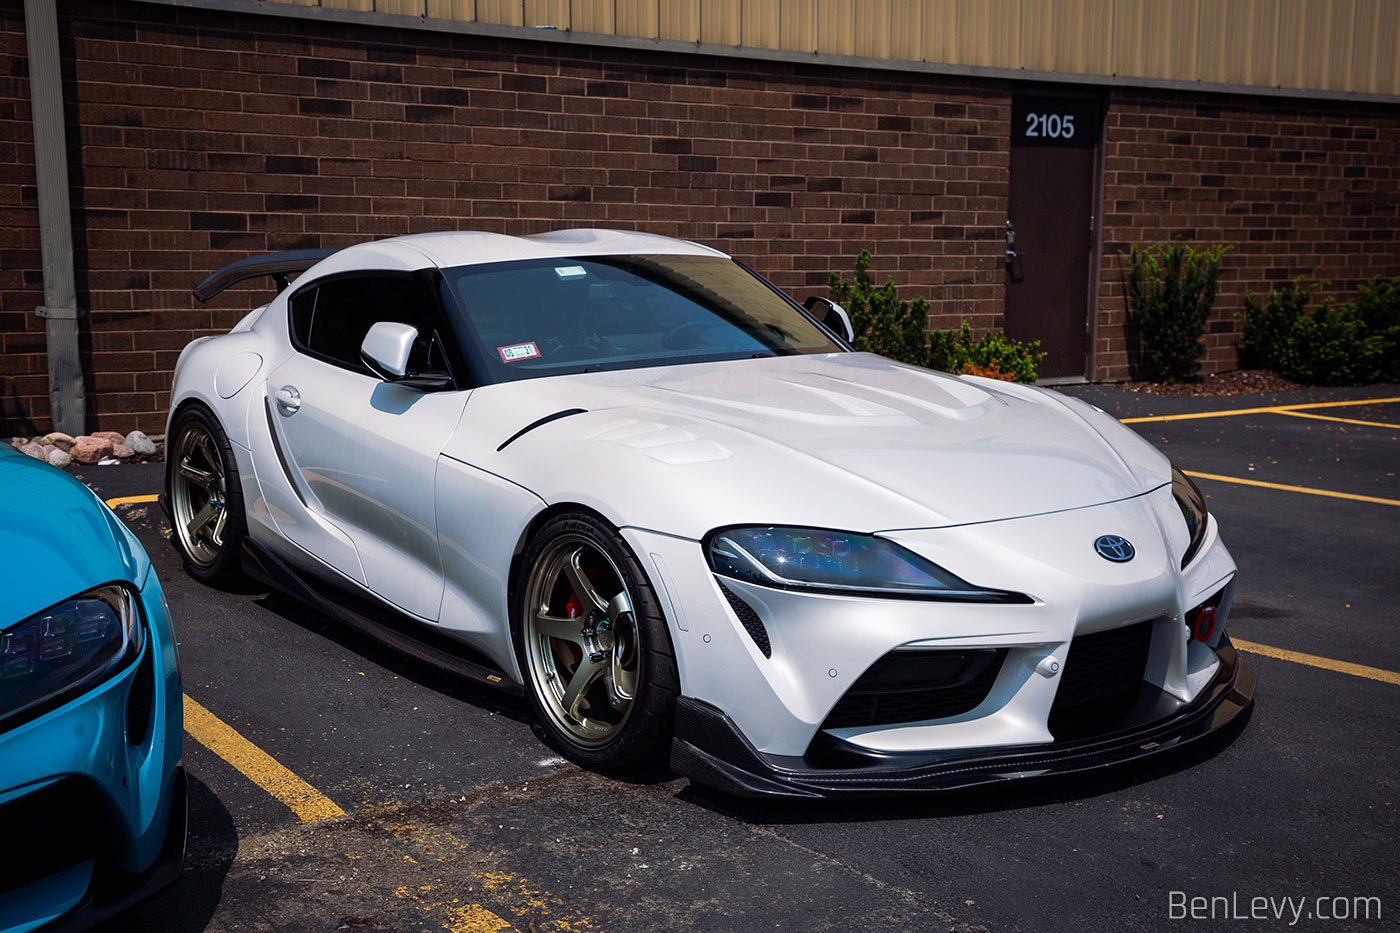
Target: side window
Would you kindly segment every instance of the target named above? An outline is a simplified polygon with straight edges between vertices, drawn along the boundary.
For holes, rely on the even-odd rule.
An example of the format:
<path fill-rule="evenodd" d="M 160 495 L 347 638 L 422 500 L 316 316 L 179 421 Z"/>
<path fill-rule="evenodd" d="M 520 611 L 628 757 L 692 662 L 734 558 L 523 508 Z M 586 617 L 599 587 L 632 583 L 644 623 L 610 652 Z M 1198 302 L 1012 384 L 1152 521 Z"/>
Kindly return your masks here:
<path fill-rule="evenodd" d="M 444 371 L 447 367 L 437 331 L 437 316 L 418 283 L 408 277 L 382 275 L 338 278 L 299 294 L 291 301 L 291 324 L 294 340 L 300 349 L 334 364 L 366 374 L 370 372 L 360 359 L 360 347 L 370 327 L 378 321 L 391 321 L 409 324 L 418 330 L 419 336 L 409 360 L 409 372 Z"/>

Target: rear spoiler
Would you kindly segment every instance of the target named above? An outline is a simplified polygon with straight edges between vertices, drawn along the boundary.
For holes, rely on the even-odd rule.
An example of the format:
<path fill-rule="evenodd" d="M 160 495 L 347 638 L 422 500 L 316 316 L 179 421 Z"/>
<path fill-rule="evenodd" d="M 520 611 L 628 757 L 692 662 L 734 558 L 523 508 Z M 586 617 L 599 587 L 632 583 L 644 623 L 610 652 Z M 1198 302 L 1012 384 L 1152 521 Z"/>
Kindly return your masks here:
<path fill-rule="evenodd" d="M 303 272 L 339 250 L 326 248 L 294 250 L 264 254 L 243 259 L 224 267 L 206 278 L 192 292 L 200 302 L 206 302 L 227 288 L 246 279 L 268 275 L 275 277 L 281 290 L 290 284 L 289 274 Z"/>

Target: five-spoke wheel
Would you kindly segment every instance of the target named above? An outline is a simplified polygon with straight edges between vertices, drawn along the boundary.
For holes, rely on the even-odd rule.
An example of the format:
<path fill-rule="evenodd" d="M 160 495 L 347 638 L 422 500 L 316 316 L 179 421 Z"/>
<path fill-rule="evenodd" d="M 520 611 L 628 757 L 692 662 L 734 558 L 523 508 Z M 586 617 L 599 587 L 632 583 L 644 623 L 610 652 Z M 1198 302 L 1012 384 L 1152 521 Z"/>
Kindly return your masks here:
<path fill-rule="evenodd" d="M 668 636 L 653 593 L 630 552 L 615 531 L 591 515 L 573 513 L 551 521 L 539 533 L 527 551 L 517 630 L 522 664 L 533 704 L 548 730 L 567 753 L 586 764 L 604 767 L 641 763 L 654 758 L 668 740 L 675 694 L 675 669 Z"/>
<path fill-rule="evenodd" d="M 226 578 L 236 573 L 236 545 L 241 541 L 243 526 L 241 490 L 238 486 L 236 469 L 223 432 L 211 414 L 202 408 L 192 406 L 180 412 L 172 426 L 167 451 L 167 495 L 172 528 L 172 538 L 193 574 L 207 580 Z"/>

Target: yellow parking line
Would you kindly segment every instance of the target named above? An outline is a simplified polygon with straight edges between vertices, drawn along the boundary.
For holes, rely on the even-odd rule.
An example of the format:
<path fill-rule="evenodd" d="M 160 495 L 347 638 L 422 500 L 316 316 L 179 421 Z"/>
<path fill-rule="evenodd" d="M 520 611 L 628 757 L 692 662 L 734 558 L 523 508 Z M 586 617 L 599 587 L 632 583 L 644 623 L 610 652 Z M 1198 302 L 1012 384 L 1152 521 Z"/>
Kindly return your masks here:
<path fill-rule="evenodd" d="M 303 823 L 312 823 L 345 816 L 345 812 L 336 804 L 191 698 L 184 695 L 184 725 L 189 735 L 228 763 L 290 809 Z"/>
<path fill-rule="evenodd" d="M 1191 471 L 1181 471 L 1191 477 L 1245 485 L 1336 498 L 1394 506 L 1400 506 L 1400 500 L 1369 496 L 1314 488 L 1272 483 L 1263 481 Z"/>
<path fill-rule="evenodd" d="M 1400 429 L 1400 424 L 1351 419 L 1307 413 L 1299 411 L 1281 411 L 1276 414 L 1302 418 L 1338 422 L 1366 426 L 1382 427 Z"/>
<path fill-rule="evenodd" d="M 1216 418 L 1261 413 L 1283 413 L 1306 409 L 1342 407 L 1372 404 L 1386 404 L 1400 402 L 1400 397 L 1365 399 L 1275 406 L 1230 410 L 1187 413 L 1183 414 L 1141 417 L 1122 419 L 1125 424 Z"/>
<path fill-rule="evenodd" d="M 157 501 L 159 497 L 157 494 L 148 494 L 144 495 L 139 495 L 113 498 L 105 500 L 105 504 L 110 508 L 114 508 L 121 505 L 152 502 Z"/>
<path fill-rule="evenodd" d="M 1269 657 L 1379 681 L 1400 686 L 1400 673 L 1363 665 L 1308 654 L 1232 638 L 1231 643 L 1238 649 Z"/>

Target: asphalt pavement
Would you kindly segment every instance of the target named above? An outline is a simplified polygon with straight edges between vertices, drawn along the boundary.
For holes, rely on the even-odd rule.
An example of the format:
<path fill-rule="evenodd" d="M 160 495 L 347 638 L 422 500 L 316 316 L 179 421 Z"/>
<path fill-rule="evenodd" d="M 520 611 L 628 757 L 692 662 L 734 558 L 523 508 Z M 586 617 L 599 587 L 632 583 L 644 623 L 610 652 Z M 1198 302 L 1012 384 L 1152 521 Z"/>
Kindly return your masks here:
<path fill-rule="evenodd" d="M 1253 920 L 1246 928 L 1288 928 L 1295 903 L 1306 911 L 1291 929 L 1392 930 L 1399 901 L 1395 772 L 1400 761 L 1400 602 L 1400 405 L 1397 401 L 1182 419 L 1180 415 L 1400 397 L 1400 386 L 1208 398 L 1148 396 L 1102 386 L 1066 389 L 1126 420 L 1137 430 L 1187 471 L 1225 479 L 1197 479 L 1241 570 L 1230 635 L 1277 651 L 1249 656 L 1260 676 L 1254 713 L 1243 729 L 1194 750 L 1105 774 L 945 797 L 840 804 L 743 802 L 663 773 L 618 781 L 562 761 L 535 733 L 524 702 L 481 690 L 390 651 L 291 599 L 251 586 L 219 592 L 183 573 L 155 502 L 117 506 L 157 563 L 175 619 L 186 695 L 345 812 L 344 817 L 305 823 L 283 802 L 197 738 L 186 737 L 192 820 L 186 871 L 175 886 L 103 927 L 164 933 L 206 930 L 560 931 L 931 930 L 1049 931 L 1226 928 L 1221 897 L 1246 912 L 1257 896 L 1285 909 L 1283 920 Z M 107 499 L 159 492 L 161 464 L 84 468 L 80 474 Z M 1338 898 L 1380 898 L 1381 918 L 1323 921 L 1315 915 L 1362 909 Z M 1217 921 L 1178 919 L 1176 903 L 1213 896 Z M 1366 666 L 1361 674 L 1316 665 L 1319 659 Z"/>

